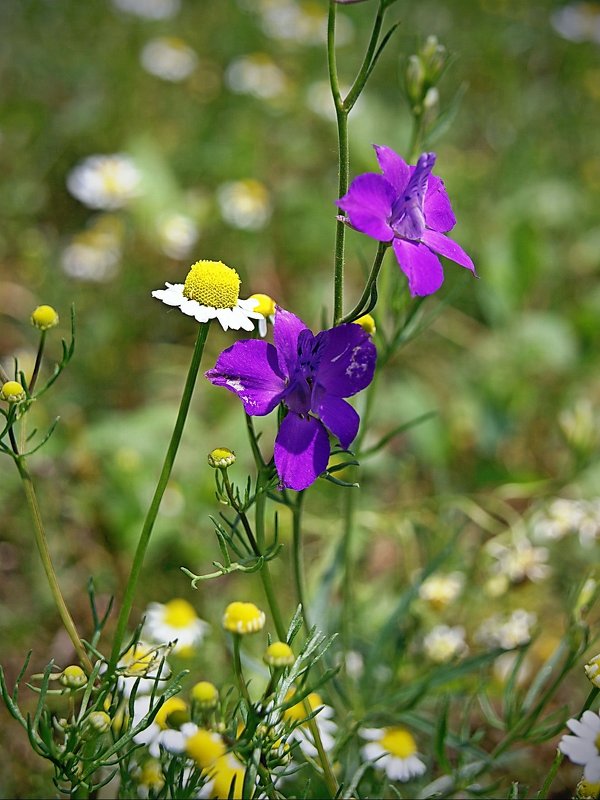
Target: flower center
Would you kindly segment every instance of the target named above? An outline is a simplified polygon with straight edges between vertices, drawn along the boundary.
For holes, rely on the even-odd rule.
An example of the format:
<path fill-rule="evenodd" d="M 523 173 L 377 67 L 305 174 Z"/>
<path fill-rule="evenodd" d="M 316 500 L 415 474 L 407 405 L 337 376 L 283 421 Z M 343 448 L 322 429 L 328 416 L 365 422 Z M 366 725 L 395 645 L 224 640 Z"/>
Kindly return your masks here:
<path fill-rule="evenodd" d="M 162 730 L 166 730 L 169 727 L 168 722 L 168 717 L 175 712 L 183 712 L 187 711 L 186 703 L 181 698 L 173 697 L 166 700 L 157 713 L 154 720 Z"/>
<path fill-rule="evenodd" d="M 164 623 L 174 628 L 185 628 L 192 624 L 196 619 L 196 614 L 192 605 L 187 601 L 183 599 L 174 599 L 165 604 Z"/>
<path fill-rule="evenodd" d="M 413 755 L 417 752 L 416 744 L 412 735 L 407 731 L 401 728 L 392 727 L 385 729 L 385 732 L 380 741 L 380 745 L 390 754 L 399 758 L 407 758 Z"/>
<path fill-rule="evenodd" d="M 186 741 L 186 753 L 195 761 L 198 766 L 205 769 L 210 767 L 221 757 L 225 755 L 226 749 L 222 739 L 219 735 L 205 729 L 201 728 Z"/>
<path fill-rule="evenodd" d="M 199 261 L 192 265 L 185 281 L 183 293 L 186 298 L 196 301 L 202 305 L 219 309 L 235 307 L 239 297 L 240 279 L 236 271 L 221 262 L 207 261 Z"/>
<path fill-rule="evenodd" d="M 303 700 L 295 705 L 287 709 L 284 713 L 285 719 L 289 722 L 296 722 L 303 723 L 308 715 L 307 710 Z M 322 699 L 318 693 L 314 692 L 308 695 L 306 699 L 308 702 L 311 712 L 323 705 Z M 294 689 L 285 696 L 288 700 L 294 693 Z"/>

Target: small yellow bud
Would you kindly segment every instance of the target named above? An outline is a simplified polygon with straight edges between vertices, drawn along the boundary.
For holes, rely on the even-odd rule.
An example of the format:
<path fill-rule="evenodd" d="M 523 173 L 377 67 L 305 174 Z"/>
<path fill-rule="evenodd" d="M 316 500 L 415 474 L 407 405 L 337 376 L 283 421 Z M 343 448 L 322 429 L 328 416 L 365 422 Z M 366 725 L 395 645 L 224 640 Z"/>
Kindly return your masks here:
<path fill-rule="evenodd" d="M 64 669 L 59 678 L 59 683 L 63 686 L 70 689 L 78 689 L 86 685 L 87 681 L 87 677 L 82 668 L 76 665 L 71 665 Z"/>
<path fill-rule="evenodd" d="M 590 681 L 595 687 L 600 688 L 600 653 L 592 658 L 590 660 L 584 667 L 586 675 Z"/>
<path fill-rule="evenodd" d="M 366 314 L 353 321 L 365 330 L 369 335 L 373 335 L 376 330 L 376 326 L 374 318 L 370 314 Z"/>
<path fill-rule="evenodd" d="M 7 381 L 2 386 L 0 390 L 0 398 L 10 403 L 17 403 L 23 400 L 26 395 L 23 387 L 18 381 Z"/>
<path fill-rule="evenodd" d="M 47 330 L 57 325 L 59 321 L 59 317 L 54 308 L 48 305 L 41 305 L 34 310 L 31 316 L 31 324 L 43 331 Z"/>
<path fill-rule="evenodd" d="M 600 783 L 593 783 L 582 778 L 576 786 L 575 795 L 576 800 L 597 800 L 600 794 Z"/>
<path fill-rule="evenodd" d="M 97 711 L 89 714 L 87 721 L 90 727 L 97 732 L 101 734 L 108 732 L 112 723 L 111 719 L 107 713 L 101 711 Z"/>
<path fill-rule="evenodd" d="M 200 681 L 193 686 L 191 692 L 192 699 L 204 710 L 210 710 L 215 708 L 218 704 L 219 694 L 215 685 L 207 681 Z"/>
<path fill-rule="evenodd" d="M 226 468 L 235 463 L 236 457 L 234 452 L 227 448 L 214 448 L 208 455 L 208 464 L 215 469 L 220 468 Z"/>
<path fill-rule="evenodd" d="M 294 655 L 289 645 L 283 642 L 278 641 L 269 645 L 264 654 L 263 657 L 264 662 L 270 666 L 279 667 L 289 666 L 293 664 L 295 660 Z"/>
<path fill-rule="evenodd" d="M 250 296 L 248 299 L 259 301 L 253 310 L 259 313 L 266 317 L 273 316 L 275 312 L 275 302 L 269 295 L 258 293 Z"/>
<path fill-rule="evenodd" d="M 223 619 L 223 627 L 230 632 L 241 634 L 246 634 L 260 631 L 264 626 L 266 619 L 265 614 L 254 603 L 237 601 L 229 604 L 226 609 Z"/>

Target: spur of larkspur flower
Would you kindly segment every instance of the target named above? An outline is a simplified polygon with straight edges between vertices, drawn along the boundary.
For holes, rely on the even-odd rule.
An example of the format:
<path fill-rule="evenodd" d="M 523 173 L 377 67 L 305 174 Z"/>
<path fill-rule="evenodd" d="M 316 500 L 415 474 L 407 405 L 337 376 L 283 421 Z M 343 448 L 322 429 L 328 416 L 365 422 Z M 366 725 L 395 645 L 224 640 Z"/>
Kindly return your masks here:
<path fill-rule="evenodd" d="M 456 220 L 442 180 L 431 174 L 436 158 L 435 153 L 423 153 L 415 166 L 410 166 L 396 153 L 388 147 L 375 145 L 376 156 L 383 174 L 367 173 L 357 176 L 352 182 L 346 195 L 337 200 L 337 205 L 346 212 L 349 224 L 359 231 L 379 241 L 391 244 L 401 269 L 407 277 L 411 296 L 424 296 L 432 294 L 440 288 L 445 277 L 438 255 L 445 256 L 476 274 L 472 260 L 456 242 L 444 235 L 455 226 Z"/>
<path fill-rule="evenodd" d="M 288 412 L 281 424 L 275 441 L 274 458 L 281 486 L 299 491 L 309 487 L 327 467 L 330 451 L 328 430 L 338 438 L 343 448 L 348 448 L 358 432 L 360 419 L 353 407 L 342 398 L 351 396 L 368 386 L 372 379 L 376 361 L 376 349 L 369 336 L 358 324 L 344 324 L 314 335 L 297 316 L 277 306 L 274 325 L 274 345 L 258 340 L 241 340 L 221 353 L 214 368 L 206 372 L 206 377 L 216 385 L 225 387 L 240 398 L 247 414 L 261 416 L 269 413 L 281 402 Z"/>
<path fill-rule="evenodd" d="M 238 273 L 221 262 L 203 260 L 193 263 L 183 285 L 166 283 L 166 289 L 153 291 L 152 296 L 171 306 L 177 306 L 184 314 L 194 317 L 199 323 L 205 323 L 214 318 L 218 320 L 225 331 L 229 328 L 234 330 L 243 329 L 249 331 L 255 329 L 252 320 L 262 320 L 262 315 L 254 310 L 259 302 L 253 299 L 241 300 L 239 296 L 240 280 Z"/>
<path fill-rule="evenodd" d="M 584 779 L 593 783 L 600 781 L 600 716 L 594 712 L 586 709 L 579 720 L 573 718 L 568 720 L 566 724 L 574 735 L 564 735 L 557 748 L 570 759 L 573 763 L 584 766 Z"/>

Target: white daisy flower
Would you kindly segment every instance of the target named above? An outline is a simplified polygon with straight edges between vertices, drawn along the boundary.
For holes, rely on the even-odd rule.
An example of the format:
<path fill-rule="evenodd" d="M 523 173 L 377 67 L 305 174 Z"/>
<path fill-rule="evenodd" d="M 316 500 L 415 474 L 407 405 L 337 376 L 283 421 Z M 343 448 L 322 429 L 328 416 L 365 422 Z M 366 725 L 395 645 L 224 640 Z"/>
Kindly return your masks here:
<path fill-rule="evenodd" d="M 401 727 L 389 727 L 381 729 L 359 729 L 360 736 L 370 742 L 361 749 L 361 756 L 366 760 L 374 763 L 375 768 L 384 770 L 389 780 L 406 782 L 423 774 L 426 770 L 425 763 L 417 756 L 417 746 L 414 738 L 410 732 Z"/>
<path fill-rule="evenodd" d="M 136 743 L 145 745 L 150 755 L 157 759 L 160 755 L 161 747 L 172 753 L 183 753 L 186 748 L 187 740 L 198 732 L 198 726 L 191 722 L 187 721 L 180 722 L 180 719 L 189 720 L 189 711 L 185 702 L 180 697 L 171 697 L 165 701 L 156 714 L 152 723 L 132 738 Z M 152 697 L 149 695 L 136 697 L 134 704 L 134 712 L 132 722 L 134 728 L 150 711 Z M 154 697 L 153 706 L 155 706 L 158 698 Z"/>
<path fill-rule="evenodd" d="M 113 154 L 111 155 L 94 155 L 88 157 L 70 171 L 67 177 L 67 188 L 72 195 L 86 206 L 95 209 L 112 210 L 121 208 L 134 198 L 140 194 L 141 184 L 141 174 L 130 157 L 124 154 Z"/>
<path fill-rule="evenodd" d="M 166 255 L 175 259 L 182 259 L 187 257 L 197 242 L 199 237 L 198 227 L 193 219 L 187 215 L 174 213 L 162 216 L 158 223 L 158 235 L 161 248 Z"/>
<path fill-rule="evenodd" d="M 270 220 L 272 208 L 268 190 L 261 182 L 252 179 L 227 182 L 217 188 L 217 198 L 222 217 L 226 222 L 234 227 L 245 230 L 259 230 Z"/>
<path fill-rule="evenodd" d="M 538 619 L 536 615 L 523 609 L 516 609 L 508 618 L 503 619 L 496 614 L 483 622 L 475 636 L 476 640 L 488 646 L 499 647 L 508 650 L 527 644 L 530 640 L 532 635 L 532 628 Z"/>
<path fill-rule="evenodd" d="M 165 779 L 160 762 L 157 759 L 151 758 L 146 760 L 140 765 L 134 765 L 131 772 L 137 786 L 137 795 L 145 800 L 150 797 L 150 792 L 154 797 L 162 789 L 165 783 Z"/>
<path fill-rule="evenodd" d="M 254 310 L 262 315 L 262 317 L 258 322 L 259 335 L 263 338 L 265 338 L 267 334 L 267 320 L 273 325 L 275 315 L 276 305 L 274 300 L 269 295 L 258 293 L 250 296 L 249 300 L 256 300 L 257 304 L 254 309 Z"/>
<path fill-rule="evenodd" d="M 332 751 L 335 743 L 335 736 L 337 729 L 337 725 L 331 718 L 334 713 L 333 708 L 323 703 L 319 694 L 313 692 L 308 695 L 306 699 L 310 708 L 310 712 L 305 706 L 306 702 L 302 701 L 284 711 L 284 721 L 290 725 L 294 725 L 289 735 L 289 740 L 298 742 L 300 748 L 307 757 L 317 758 L 318 754 L 309 724 L 306 720 L 309 713 L 319 709 L 317 714 L 313 718 L 316 724 L 323 747 L 326 752 Z M 293 696 L 292 690 L 287 699 Z"/>
<path fill-rule="evenodd" d="M 593 783 L 600 782 L 600 718 L 598 714 L 586 709 L 579 721 L 573 718 L 567 721 L 567 727 L 576 735 L 567 735 L 563 736 L 558 746 L 559 750 L 564 754 L 574 763 L 584 767 L 584 776 L 585 780 Z"/>
<path fill-rule="evenodd" d="M 181 39 L 177 37 L 158 37 L 148 42 L 142 50 L 140 57 L 141 64 L 147 72 L 166 81 L 177 82 L 184 80 L 192 74 L 198 65 L 198 58 L 195 52 Z"/>
<path fill-rule="evenodd" d="M 430 575 L 419 587 L 419 597 L 430 605 L 436 610 L 441 610 L 459 597 L 464 585 L 464 575 L 460 572 L 456 571 L 451 573 Z"/>
<path fill-rule="evenodd" d="M 200 644 L 210 626 L 208 623 L 198 617 L 193 607 L 186 599 L 176 598 L 164 604 L 156 602 L 150 603 L 146 610 L 143 634 L 149 641 L 159 644 L 172 643 L 172 652 L 177 653 L 188 652 Z"/>
<path fill-rule="evenodd" d="M 166 283 L 166 289 L 152 291 L 152 296 L 171 306 L 179 307 L 184 314 L 194 317 L 199 323 L 205 323 L 212 319 L 216 318 L 225 331 L 229 328 L 236 330 L 243 329 L 249 331 L 254 329 L 253 320 L 260 320 L 263 316 L 254 310 L 258 303 L 254 299 L 239 300 L 240 279 L 236 271 L 221 262 L 207 261 L 199 261 L 192 265 L 183 285 Z"/>
<path fill-rule="evenodd" d="M 233 91 L 240 94 L 249 94 L 259 99 L 270 100 L 282 95 L 285 91 L 287 86 L 286 76 L 267 54 L 261 53 L 254 53 L 234 59 L 226 69 L 225 78 L 228 87 Z"/>
<path fill-rule="evenodd" d="M 171 649 L 150 644 L 141 640 L 131 647 L 119 661 L 117 667 L 119 675 L 118 686 L 124 697 L 129 698 L 137 684 L 136 697 L 143 695 L 150 694 L 154 691 L 160 689 L 161 684 L 169 678 L 171 671 L 165 657 Z"/>
<path fill-rule="evenodd" d="M 201 800 L 205 798 L 225 798 L 230 796 L 234 798 L 241 798 L 245 774 L 245 767 L 233 753 L 227 753 L 215 760 L 213 764 L 207 771 L 209 779 L 203 786 L 197 795 Z M 233 783 L 233 791 L 231 788 Z"/>
<path fill-rule="evenodd" d="M 492 570 L 498 574 L 504 575 L 513 583 L 519 583 L 527 579 L 535 582 L 546 578 L 550 573 L 550 568 L 547 563 L 549 552 L 546 547 L 535 547 L 523 536 L 514 536 L 507 545 L 495 540 L 489 541 L 485 548 L 497 560 Z"/>
<path fill-rule="evenodd" d="M 143 18 L 157 20 L 170 18 L 176 15 L 180 9 L 181 0 L 112 0 L 114 6 L 120 10 Z"/>
<path fill-rule="evenodd" d="M 434 627 L 423 639 L 423 648 L 426 655 L 430 660 L 438 664 L 445 663 L 466 653 L 468 649 L 465 640 L 465 629 L 461 626 L 455 626 L 453 627 L 443 624 Z"/>
<path fill-rule="evenodd" d="M 90 226 L 85 230 L 75 235 L 61 254 L 61 265 L 64 272 L 68 275 L 79 280 L 101 282 L 110 280 L 117 274 L 121 253 L 123 234 L 123 225 L 115 214 L 101 214 L 91 221 Z"/>

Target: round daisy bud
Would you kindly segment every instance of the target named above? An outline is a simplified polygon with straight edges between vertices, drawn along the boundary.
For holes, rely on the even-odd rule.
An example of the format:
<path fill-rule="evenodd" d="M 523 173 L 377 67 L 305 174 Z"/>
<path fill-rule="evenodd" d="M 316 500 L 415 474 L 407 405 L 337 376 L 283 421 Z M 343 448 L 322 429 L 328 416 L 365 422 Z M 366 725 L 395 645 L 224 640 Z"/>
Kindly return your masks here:
<path fill-rule="evenodd" d="M 223 627 L 228 631 L 239 634 L 246 634 L 260 631 L 264 626 L 266 619 L 265 613 L 258 608 L 255 604 L 248 602 L 235 601 L 229 604 L 225 611 L 223 619 Z"/>
<path fill-rule="evenodd" d="M 214 448 L 208 455 L 208 464 L 215 469 L 219 468 L 221 469 L 226 468 L 235 463 L 236 457 L 234 452 L 227 448 Z"/>
<path fill-rule="evenodd" d="M 600 688 L 600 653 L 592 658 L 590 660 L 584 667 L 586 675 L 590 681 L 595 687 Z"/>
<path fill-rule="evenodd" d="M 31 321 L 32 325 L 40 330 L 45 331 L 57 325 L 59 321 L 59 317 L 54 308 L 48 305 L 39 305 L 33 312 L 31 316 Z"/>
<path fill-rule="evenodd" d="M 63 686 L 70 689 L 78 689 L 86 685 L 87 681 L 87 677 L 83 669 L 76 665 L 72 665 L 65 668 L 59 677 L 59 683 Z"/>
<path fill-rule="evenodd" d="M 365 330 L 369 335 L 373 335 L 376 331 L 376 327 L 374 318 L 370 314 L 366 314 L 353 321 L 357 324 Z"/>
<path fill-rule="evenodd" d="M 278 641 L 269 645 L 263 656 L 263 660 L 267 665 L 280 668 L 280 667 L 291 666 L 295 660 L 293 653 L 289 645 L 283 642 Z"/>
<path fill-rule="evenodd" d="M 112 722 L 108 714 L 102 711 L 97 711 L 89 714 L 87 721 L 89 727 L 98 733 L 102 734 L 106 733 L 110 729 Z"/>
<path fill-rule="evenodd" d="M 219 697 L 218 691 L 213 683 L 206 681 L 200 681 L 193 686 L 191 692 L 192 699 L 197 703 L 202 710 L 212 710 L 217 706 Z"/>
<path fill-rule="evenodd" d="M 0 398 L 10 403 L 17 403 L 23 400 L 26 395 L 23 387 L 18 381 L 7 381 L 2 386 L 0 390 Z"/>
<path fill-rule="evenodd" d="M 254 306 L 254 310 L 266 317 L 274 315 L 275 311 L 275 301 L 269 296 L 265 294 L 258 293 L 250 295 L 248 299 L 257 301 L 257 305 Z"/>
<path fill-rule="evenodd" d="M 576 786 L 575 795 L 576 800 L 597 800 L 600 794 L 600 783 L 593 783 L 584 779 L 581 779 Z"/>

